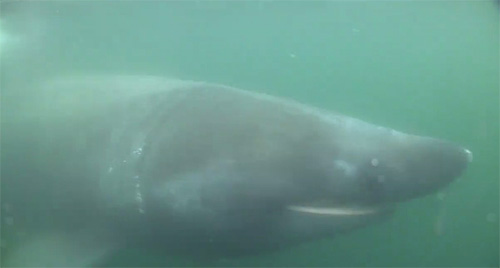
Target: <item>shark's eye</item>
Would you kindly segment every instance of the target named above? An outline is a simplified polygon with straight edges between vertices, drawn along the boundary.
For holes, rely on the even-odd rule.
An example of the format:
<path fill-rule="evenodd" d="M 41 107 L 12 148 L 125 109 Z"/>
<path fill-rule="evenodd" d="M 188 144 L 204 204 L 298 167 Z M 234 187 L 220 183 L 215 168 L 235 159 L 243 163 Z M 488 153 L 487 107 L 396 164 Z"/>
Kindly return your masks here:
<path fill-rule="evenodd" d="M 384 160 L 374 157 L 365 162 L 362 174 L 366 189 L 370 196 L 375 199 L 379 199 L 383 195 L 384 189 L 388 179 L 389 173 L 390 173 L 388 169 L 384 164 Z"/>

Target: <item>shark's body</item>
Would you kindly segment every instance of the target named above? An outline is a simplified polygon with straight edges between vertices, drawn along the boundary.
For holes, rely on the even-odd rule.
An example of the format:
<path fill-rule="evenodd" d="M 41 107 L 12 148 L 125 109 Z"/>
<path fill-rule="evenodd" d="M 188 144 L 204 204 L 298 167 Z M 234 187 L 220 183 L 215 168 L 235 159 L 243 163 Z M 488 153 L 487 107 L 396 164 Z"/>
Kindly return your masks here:
<path fill-rule="evenodd" d="M 287 100 L 219 85 L 135 76 L 113 76 L 109 77 L 76 77 L 56 80 L 41 87 L 41 93 L 17 114 L 3 124 L 2 158 L 3 172 L 2 202 L 11 204 L 14 217 L 29 225 L 21 216 L 36 213 L 44 209 L 54 217 L 47 222 L 36 223 L 53 231 L 94 233 L 94 238 L 84 240 L 93 245 L 101 238 L 113 246 L 148 246 L 165 252 L 213 256 L 236 256 L 274 250 L 323 237 L 327 237 L 387 218 L 393 211 L 394 204 L 434 192 L 461 175 L 473 155 L 469 151 L 446 141 L 407 134 Z M 106 250 L 99 251 L 76 265 L 89 265 Z M 20 193 L 33 195 L 33 199 L 44 200 L 43 204 L 32 204 Z M 12 254 L 11 263 L 18 263 L 22 246 Z M 33 264 L 42 265 L 33 257 Z M 59 260 L 49 260 L 57 265 Z"/>

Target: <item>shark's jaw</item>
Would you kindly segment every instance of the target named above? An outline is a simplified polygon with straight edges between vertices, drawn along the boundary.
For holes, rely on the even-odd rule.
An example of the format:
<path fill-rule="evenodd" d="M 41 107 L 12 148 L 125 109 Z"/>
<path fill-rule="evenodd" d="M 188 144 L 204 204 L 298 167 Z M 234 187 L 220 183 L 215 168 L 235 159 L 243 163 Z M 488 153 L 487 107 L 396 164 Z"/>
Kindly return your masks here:
<path fill-rule="evenodd" d="M 314 205 L 291 205 L 286 207 L 288 210 L 296 212 L 314 215 L 335 216 L 366 216 L 380 213 L 394 210 L 394 206 L 336 206 Z"/>

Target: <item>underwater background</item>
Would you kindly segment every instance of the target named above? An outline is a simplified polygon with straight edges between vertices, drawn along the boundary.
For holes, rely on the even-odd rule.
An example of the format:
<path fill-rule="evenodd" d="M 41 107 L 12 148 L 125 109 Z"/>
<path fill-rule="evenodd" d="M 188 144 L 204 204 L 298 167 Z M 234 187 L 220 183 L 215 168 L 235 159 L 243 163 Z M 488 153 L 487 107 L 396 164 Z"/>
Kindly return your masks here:
<path fill-rule="evenodd" d="M 442 193 L 402 204 L 392 220 L 333 238 L 312 242 L 272 254 L 210 262 L 158 255 L 145 251 L 122 251 L 100 264 L 107 267 L 137 266 L 340 266 L 373 267 L 378 266 L 499 267 L 499 7 L 497 1 L 401 1 L 94 1 L 2 1 L 0 5 L 0 81 L 3 109 L 30 93 L 23 85 L 36 80 L 63 74 L 145 74 L 214 82 L 285 97 L 407 132 L 443 138 L 463 145 L 474 153 L 474 161 L 462 178 Z"/>

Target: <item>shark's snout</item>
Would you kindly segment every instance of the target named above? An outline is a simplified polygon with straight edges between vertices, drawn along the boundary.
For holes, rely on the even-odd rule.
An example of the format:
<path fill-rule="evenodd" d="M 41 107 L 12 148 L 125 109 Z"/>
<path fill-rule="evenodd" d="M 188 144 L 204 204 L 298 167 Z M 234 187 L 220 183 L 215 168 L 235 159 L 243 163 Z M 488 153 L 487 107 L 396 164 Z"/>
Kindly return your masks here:
<path fill-rule="evenodd" d="M 473 153 L 469 150 L 465 148 L 464 149 L 466 156 L 467 161 L 470 163 L 473 161 Z"/>
<path fill-rule="evenodd" d="M 411 155 L 406 161 L 406 176 L 401 177 L 406 178 L 400 181 L 408 193 L 408 197 L 416 197 L 426 195 L 441 189 L 445 187 L 463 175 L 473 159 L 473 154 L 470 150 L 451 142 L 438 139 L 426 138 L 421 138 L 420 141 L 414 144 L 415 151 Z"/>
<path fill-rule="evenodd" d="M 449 176 L 450 182 L 462 176 L 467 169 L 469 165 L 473 160 L 473 153 L 469 149 L 459 146 L 455 146 L 458 148 L 454 151 L 457 153 L 451 153 L 446 156 L 444 163 L 449 166 L 451 173 L 447 175 Z"/>

